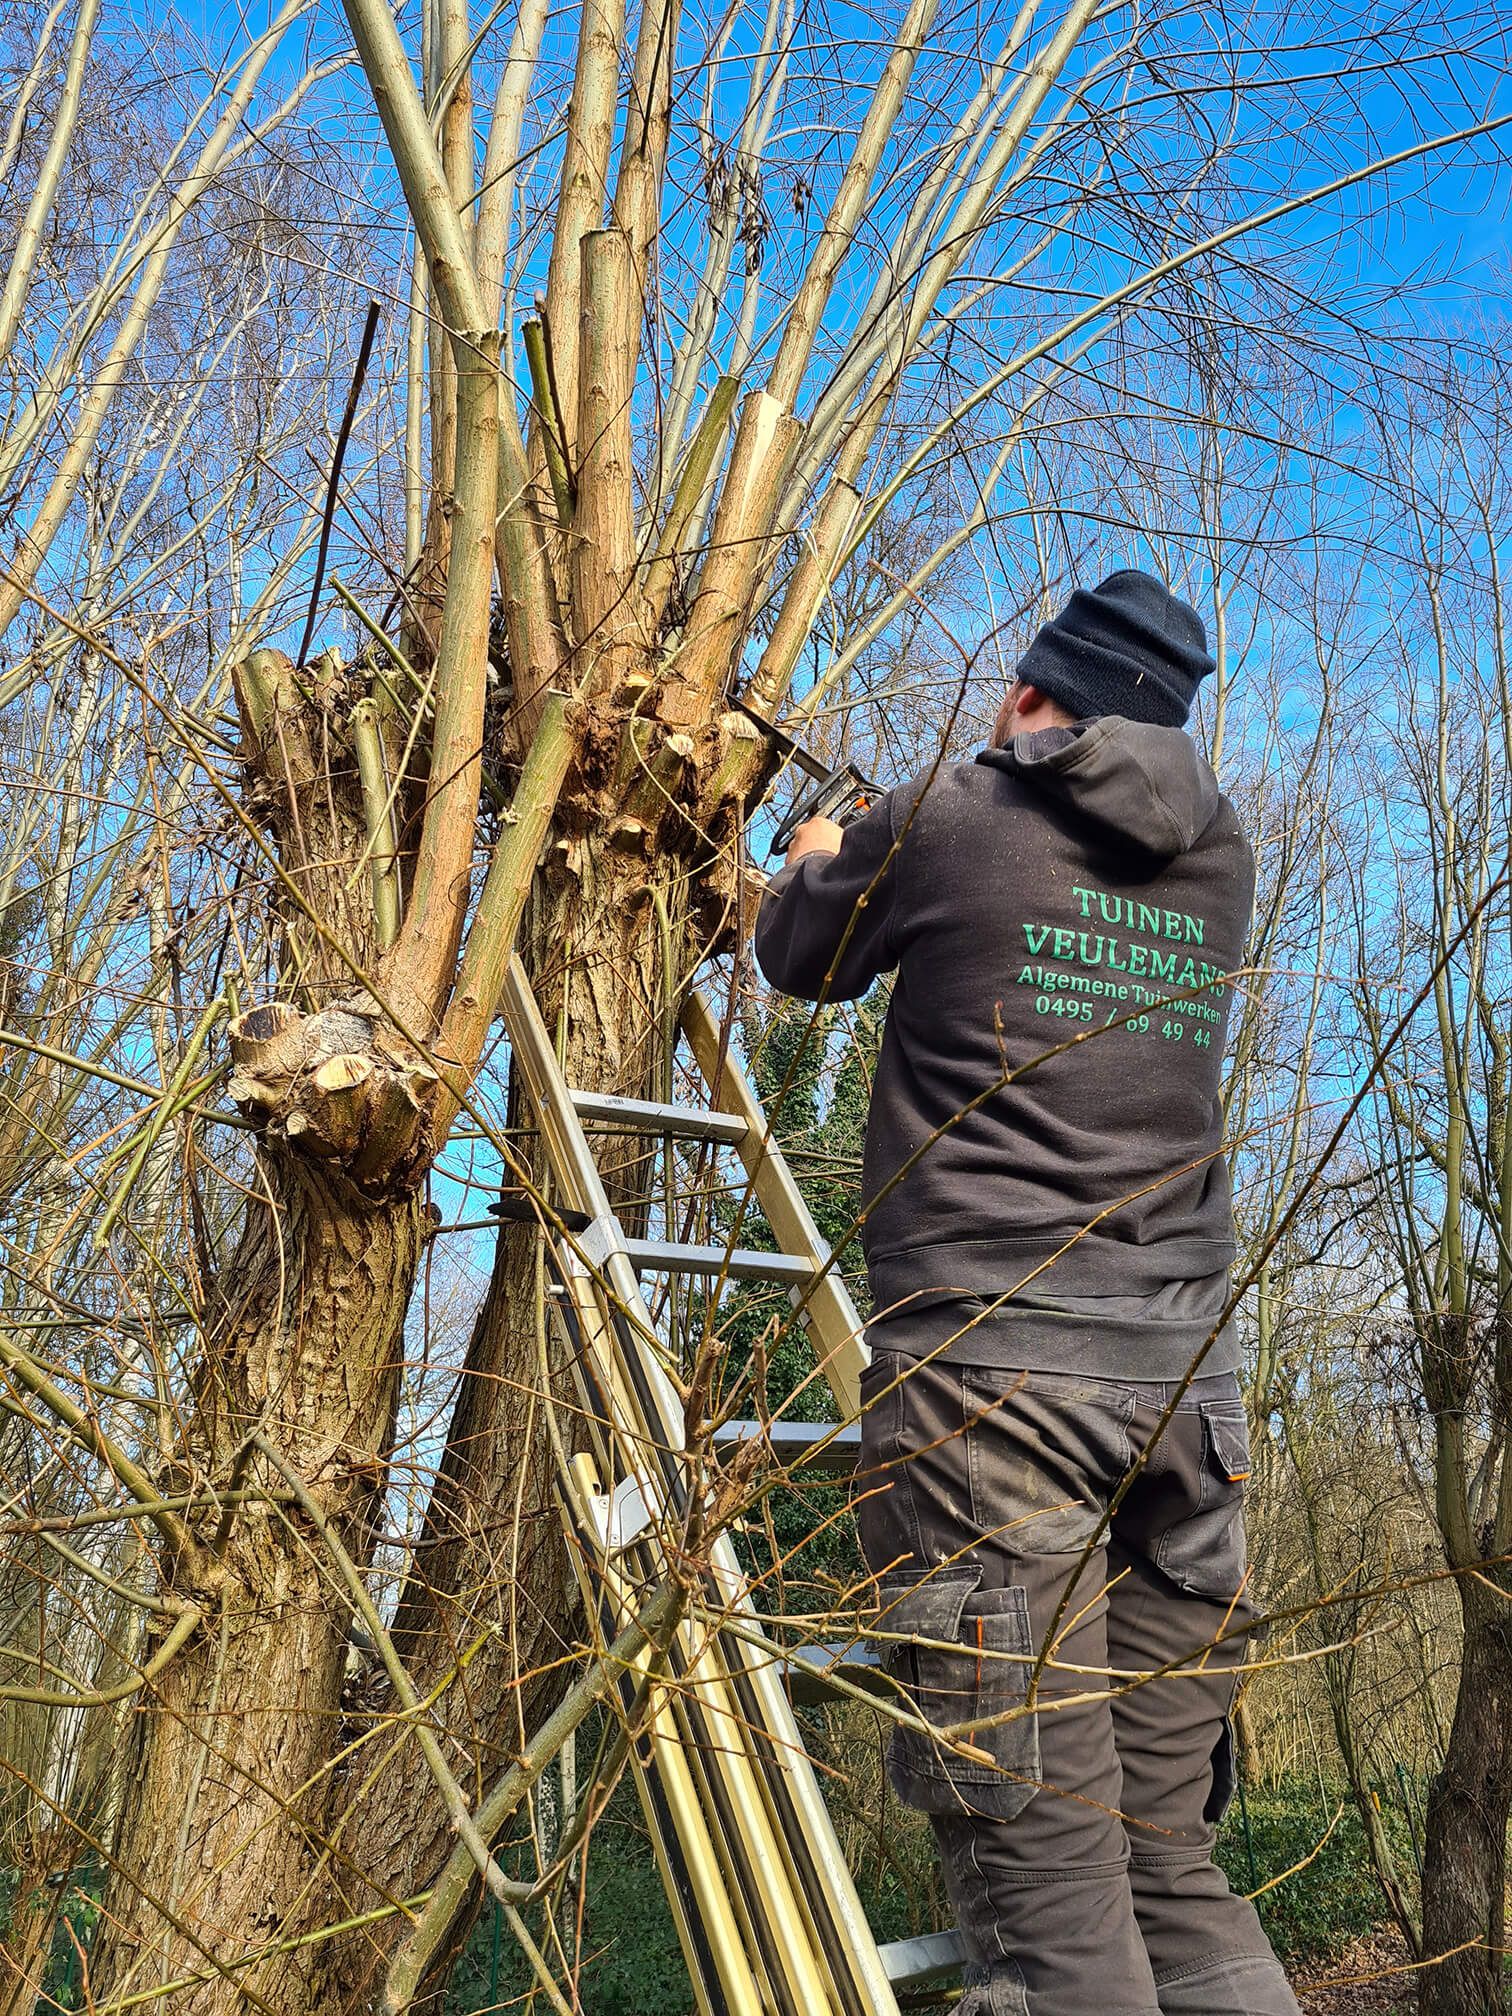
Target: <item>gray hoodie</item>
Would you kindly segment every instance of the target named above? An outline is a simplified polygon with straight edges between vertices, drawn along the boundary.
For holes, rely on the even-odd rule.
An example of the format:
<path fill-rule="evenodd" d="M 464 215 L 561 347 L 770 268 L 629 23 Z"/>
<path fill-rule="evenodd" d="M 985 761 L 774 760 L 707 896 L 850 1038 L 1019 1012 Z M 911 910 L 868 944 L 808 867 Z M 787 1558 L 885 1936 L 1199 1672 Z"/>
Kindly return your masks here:
<path fill-rule="evenodd" d="M 847 831 L 837 856 L 810 856 L 771 880 L 754 938 L 760 968 L 779 990 L 810 1000 L 858 999 L 882 973 L 897 969 L 871 1103 L 863 1171 L 863 1242 L 879 1312 L 945 1297 L 997 1296 L 1016 1286 L 1071 1297 L 1155 1295 L 1170 1284 L 1222 1274 L 1234 1251 L 1218 1089 L 1227 1018 L 1254 899 L 1253 859 L 1232 807 L 1187 733 L 1108 716 L 1027 737 L 900 785 Z"/>

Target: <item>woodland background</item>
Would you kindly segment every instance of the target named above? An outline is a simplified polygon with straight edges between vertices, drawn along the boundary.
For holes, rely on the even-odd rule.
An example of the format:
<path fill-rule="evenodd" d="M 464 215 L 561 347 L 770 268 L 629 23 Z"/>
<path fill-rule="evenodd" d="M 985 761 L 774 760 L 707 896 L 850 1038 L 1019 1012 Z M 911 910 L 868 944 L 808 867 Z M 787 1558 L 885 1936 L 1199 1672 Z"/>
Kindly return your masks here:
<path fill-rule="evenodd" d="M 1256 838 L 1261 888 L 1229 1073 L 1260 1575 L 1274 1627 L 1243 1693 L 1244 1798 L 1224 1851 L 1301 1975 L 1383 1974 L 1429 2016 L 1502 2011 L 1512 1762 L 1512 665 L 1512 386 L 1506 341 L 1508 25 L 1498 9 L 1029 1 L 1018 10 L 806 0 L 687 4 L 320 0 L 165 15 L 108 0 L 15 0 L 0 21 L 0 1788 L 0 2012 L 479 2010 L 519 2000 L 602 2015 L 681 2008 L 682 1976 L 605 1718 L 589 1714 L 491 1840 L 512 1901 L 487 1911 L 456 1833 L 553 1707 L 596 1670 L 551 1495 L 552 1439 L 573 1412 L 531 1227 L 487 1223 L 500 1184 L 541 1186 L 495 1017 L 504 957 L 522 955 L 575 1082 L 636 1096 L 677 1087 L 676 1006 L 695 977 L 727 1015 L 833 1238 L 858 1211 L 858 1132 L 881 1001 L 800 1019 L 763 995 L 741 950 L 773 811 L 792 794 L 735 696 L 888 782 L 980 743 L 1023 644 L 1073 586 L 1123 562 L 1157 567 L 1205 613 L 1219 664 L 1194 726 Z M 866 1602 L 838 1501 L 783 1482 L 722 1500 L 768 1601 L 820 1639 L 866 1629 Z M 788 1313 L 744 1292 L 663 1301 L 666 1334 L 732 1411 L 826 1413 Z M 855 1863 L 890 1930 L 940 1922 L 927 1855 L 881 1787 L 878 1713 L 812 1710 Z M 709 1175 L 656 1142 L 625 1142 L 613 1178 L 627 1215 L 736 1231 Z"/>

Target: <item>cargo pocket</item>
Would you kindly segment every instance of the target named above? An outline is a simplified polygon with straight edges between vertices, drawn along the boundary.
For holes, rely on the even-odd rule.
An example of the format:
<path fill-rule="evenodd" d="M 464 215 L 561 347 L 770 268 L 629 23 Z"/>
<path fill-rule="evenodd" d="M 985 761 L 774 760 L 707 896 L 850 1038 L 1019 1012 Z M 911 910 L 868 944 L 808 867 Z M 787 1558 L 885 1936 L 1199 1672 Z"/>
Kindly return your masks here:
<path fill-rule="evenodd" d="M 1201 1408 L 1209 1456 L 1216 1471 L 1229 1485 L 1242 1485 L 1249 1478 L 1251 1466 L 1248 1420 L 1243 1407 L 1210 1402 Z"/>
<path fill-rule="evenodd" d="M 1202 1404 L 1199 1411 L 1200 1435 L 1195 1477 L 1188 1476 L 1191 1510 L 1164 1532 L 1153 1551 L 1156 1564 L 1179 1587 L 1193 1595 L 1226 1605 L 1234 1600 L 1243 1583 L 1247 1559 L 1243 1514 L 1245 1483 L 1250 1473 L 1249 1425 L 1242 1403 L 1223 1401 Z"/>
<path fill-rule="evenodd" d="M 1204 1821 L 1215 1826 L 1223 1820 L 1233 1800 L 1237 1787 L 1237 1757 L 1232 1719 L 1225 1715 L 1211 1757 L 1212 1784 L 1203 1810 Z"/>
<path fill-rule="evenodd" d="M 921 1717 L 937 1730 L 965 1723 L 982 1725 L 949 1742 L 912 1727 L 895 1729 L 889 1752 L 889 1773 L 896 1792 L 908 1804 L 926 1813 L 974 1813 L 988 1818 L 1011 1819 L 1024 1809 L 1039 1788 L 1040 1757 L 1037 1718 L 1028 1714 L 994 1720 L 1024 1703 L 1032 1644 L 1026 1591 L 1017 1585 L 980 1592 L 981 1567 L 969 1565 L 883 1578 L 878 1628 L 888 1635 L 883 1664 Z"/>

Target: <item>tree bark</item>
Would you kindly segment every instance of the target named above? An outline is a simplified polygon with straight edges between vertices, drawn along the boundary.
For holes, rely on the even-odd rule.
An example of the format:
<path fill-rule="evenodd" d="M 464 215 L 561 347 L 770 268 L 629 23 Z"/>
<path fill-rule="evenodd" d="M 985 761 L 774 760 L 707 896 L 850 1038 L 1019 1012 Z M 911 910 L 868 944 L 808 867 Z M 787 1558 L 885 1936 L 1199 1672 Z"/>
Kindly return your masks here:
<path fill-rule="evenodd" d="M 248 2009 L 303 2016 L 322 2005 L 326 1947 L 288 1944 L 321 1921 L 327 1894 L 324 1865 L 349 1851 L 327 1831 L 333 1800 L 332 1730 L 338 1723 L 351 1626 L 349 1608 L 320 1532 L 287 1502 L 244 1504 L 220 1531 L 212 1516 L 196 1528 L 193 1554 L 164 1564 L 166 1588 L 205 1609 L 202 1631 L 166 1669 L 138 1716 L 136 1758 L 91 1972 L 99 2001 L 159 1986 L 176 2016 L 243 2016 Z M 183 1442 L 185 1470 L 218 1485 L 261 1483 L 287 1497 L 285 1476 L 250 1452 L 250 1435 L 259 1431 L 305 1485 L 350 1556 L 366 1562 L 378 1527 L 401 1363 L 404 1316 L 422 1249 L 423 1215 L 414 1197 L 372 1203 L 343 1176 L 326 1174 L 288 1152 L 261 1158 L 269 1201 L 252 1205 L 222 1292 L 223 1316 L 198 1376 L 197 1411 Z"/>
<path fill-rule="evenodd" d="M 1428 1964 L 1421 1975 L 1420 2016 L 1506 2016 L 1505 1938 L 1508 1822 L 1512 1807 L 1512 1632 L 1507 1623 L 1507 1597 L 1466 1577 L 1460 1579 L 1464 1638 L 1456 1709 L 1445 1759 L 1428 1801 L 1423 1886 L 1423 1947 Z"/>
<path fill-rule="evenodd" d="M 395 1645 L 424 1696 L 476 1645 L 464 1671 L 435 1704 L 463 1785 L 479 1792 L 508 1765 L 562 1688 L 560 1657 L 575 1644 L 576 1589 L 554 1497 L 554 1468 L 543 1419 L 544 1405 L 555 1402 L 564 1439 L 573 1443 L 576 1397 L 557 1325 L 548 1329 L 551 1392 L 541 1395 L 536 1235 L 523 1225 L 500 1239 L 488 1293 L 472 1333 L 445 1454 L 394 1626 Z M 594 836 L 558 843 L 535 894 L 520 946 L 550 1028 L 563 1027 L 568 1082 L 631 1096 L 647 1096 L 656 1088 L 677 976 L 662 969 L 663 936 L 649 878 L 662 887 L 674 947 L 687 943 L 677 923 L 677 879 L 672 861 L 648 863 Z M 364 1881 L 344 1893 L 338 1915 L 359 1915 L 387 1896 L 412 1896 L 426 1887 L 456 1839 L 416 1745 L 399 1749 L 376 1784 L 366 1786 L 352 1824 Z M 380 2008 L 383 1974 L 404 1922 L 393 1918 L 363 1929 L 344 1944 L 338 2005 L 349 2016 Z M 634 1166 L 645 1144 L 620 1139 L 600 1163 L 628 1215 L 645 1174 Z M 444 1972 L 414 2009 L 434 2016 L 443 2002 Z"/>

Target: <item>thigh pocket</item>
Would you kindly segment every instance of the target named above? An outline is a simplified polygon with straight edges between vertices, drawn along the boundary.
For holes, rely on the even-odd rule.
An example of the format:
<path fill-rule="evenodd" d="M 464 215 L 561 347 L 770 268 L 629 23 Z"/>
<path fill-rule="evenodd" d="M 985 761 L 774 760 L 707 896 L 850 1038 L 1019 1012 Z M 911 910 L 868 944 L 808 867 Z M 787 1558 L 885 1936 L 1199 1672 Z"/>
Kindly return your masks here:
<path fill-rule="evenodd" d="M 1225 1715 L 1210 1760 L 1212 1776 L 1209 1792 L 1203 1808 L 1203 1820 L 1216 1826 L 1226 1815 L 1236 1793 L 1238 1766 L 1232 1717 Z"/>
<path fill-rule="evenodd" d="M 1195 1423 L 1190 1415 L 1173 1422 L 1173 1458 L 1169 1467 L 1183 1472 L 1188 1489 L 1188 1510 L 1162 1533 L 1153 1551 L 1156 1564 L 1179 1587 L 1193 1595 L 1227 1605 L 1235 1600 L 1243 1582 L 1247 1559 L 1243 1514 L 1245 1484 L 1250 1472 L 1248 1421 L 1242 1403 L 1222 1401 L 1202 1404 Z M 1196 1440 L 1195 1454 L 1187 1454 Z"/>
<path fill-rule="evenodd" d="M 1026 1590 L 1016 1586 L 980 1591 L 981 1567 L 968 1565 L 883 1578 L 879 1629 L 888 1635 L 883 1666 L 930 1729 L 897 1728 L 889 1750 L 889 1773 L 899 1796 L 916 1809 L 932 1813 L 969 1812 L 1009 1820 L 1024 1809 L 1039 1788 L 1040 1755 L 1036 1718 L 1026 1712 L 997 1721 L 1025 1703 L 1032 1642 Z M 950 1739 L 934 1733 L 963 1724 L 974 1725 Z"/>

